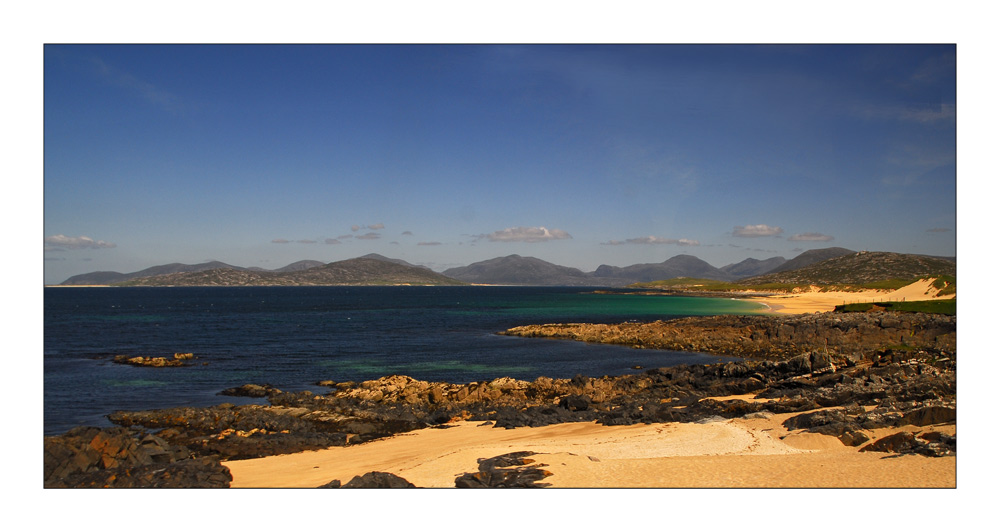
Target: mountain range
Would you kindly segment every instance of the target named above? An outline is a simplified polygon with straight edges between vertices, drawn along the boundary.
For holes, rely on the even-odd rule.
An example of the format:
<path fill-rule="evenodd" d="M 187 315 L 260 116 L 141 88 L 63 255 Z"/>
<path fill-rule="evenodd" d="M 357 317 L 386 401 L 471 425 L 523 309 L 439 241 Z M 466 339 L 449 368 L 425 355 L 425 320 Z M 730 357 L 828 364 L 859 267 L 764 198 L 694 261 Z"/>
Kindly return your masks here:
<path fill-rule="evenodd" d="M 464 282 L 449 278 L 428 269 L 379 256 L 375 258 L 367 256 L 303 268 L 300 263 L 276 270 L 255 270 L 227 267 L 206 269 L 135 278 L 119 283 L 120 286 L 299 286 L 378 285 L 464 285 Z"/>
<path fill-rule="evenodd" d="M 299 261 L 277 269 L 243 268 L 216 261 L 193 265 L 175 263 L 152 267 L 133 273 L 95 272 L 73 276 L 60 285 L 209 286 L 394 284 L 489 284 L 506 285 L 619 287 L 637 283 L 683 277 L 729 281 L 740 281 L 765 275 L 797 270 L 827 260 L 857 253 L 844 248 L 826 248 L 807 251 L 790 260 L 778 256 L 764 260 L 750 259 L 718 268 L 692 255 L 678 255 L 659 263 L 636 264 L 624 267 L 601 265 L 593 273 L 558 265 L 537 258 L 512 255 L 483 261 L 437 273 L 426 267 L 374 254 L 329 264 L 311 260 Z"/>

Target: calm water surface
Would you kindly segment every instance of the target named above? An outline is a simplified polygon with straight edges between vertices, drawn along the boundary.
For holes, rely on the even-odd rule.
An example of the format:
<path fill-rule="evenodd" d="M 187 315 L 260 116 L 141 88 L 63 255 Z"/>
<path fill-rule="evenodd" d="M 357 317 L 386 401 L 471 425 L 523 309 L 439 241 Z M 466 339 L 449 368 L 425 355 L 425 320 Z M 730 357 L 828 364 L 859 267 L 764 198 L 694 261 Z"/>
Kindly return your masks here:
<path fill-rule="evenodd" d="M 754 313 L 760 305 L 727 299 L 596 294 L 585 288 L 513 287 L 297 287 L 138 288 L 45 288 L 44 393 L 45 434 L 58 434 L 78 425 L 109 426 L 105 416 L 114 411 L 257 401 L 216 395 L 222 389 L 248 383 L 269 384 L 285 390 L 328 391 L 313 384 L 319 380 L 360 381 L 398 373 L 430 381 L 467 382 L 506 376 L 530 381 L 540 376 L 567 378 L 580 374 L 594 377 L 634 373 L 633 366 L 658 367 L 687 363 L 711 363 L 726 359 L 702 354 L 647 350 L 565 341 L 503 337 L 494 333 L 514 326 L 538 323 L 647 321 L 694 315 Z M 192 366 L 175 368 L 141 368 L 111 363 L 115 355 L 171 356 L 175 352 L 193 352 L 197 358 Z"/>

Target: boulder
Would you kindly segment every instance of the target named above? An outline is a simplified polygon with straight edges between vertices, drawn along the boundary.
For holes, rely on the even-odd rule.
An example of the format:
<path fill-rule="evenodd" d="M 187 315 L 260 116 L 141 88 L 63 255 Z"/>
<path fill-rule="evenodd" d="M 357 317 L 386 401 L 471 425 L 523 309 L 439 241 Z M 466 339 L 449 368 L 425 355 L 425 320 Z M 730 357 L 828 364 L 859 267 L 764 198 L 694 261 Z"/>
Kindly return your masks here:
<path fill-rule="evenodd" d="M 456 478 L 455 484 L 456 488 L 536 488 L 549 486 L 551 484 L 538 482 L 553 474 L 549 471 L 541 469 L 546 464 L 536 464 L 534 459 L 526 458 L 536 453 L 525 451 L 521 451 L 506 454 L 486 459 L 478 459 L 479 466 L 477 473 L 466 473 Z"/>
<path fill-rule="evenodd" d="M 385 472 L 375 472 L 373 471 L 360 476 L 356 476 L 341 487 L 344 488 L 376 488 L 380 489 L 387 488 L 415 488 L 416 486 L 408 481 L 396 475 Z M 323 487 L 335 487 L 329 484 Z"/>

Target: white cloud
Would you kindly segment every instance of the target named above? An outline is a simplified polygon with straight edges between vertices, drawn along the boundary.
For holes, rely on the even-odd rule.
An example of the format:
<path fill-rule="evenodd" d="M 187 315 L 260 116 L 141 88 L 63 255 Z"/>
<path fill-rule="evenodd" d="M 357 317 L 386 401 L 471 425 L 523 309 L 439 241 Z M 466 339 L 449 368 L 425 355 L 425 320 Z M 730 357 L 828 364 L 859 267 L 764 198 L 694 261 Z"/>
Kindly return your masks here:
<path fill-rule="evenodd" d="M 88 236 L 70 237 L 61 234 L 47 237 L 44 241 L 46 245 L 45 249 L 49 251 L 75 249 L 98 249 L 115 248 L 116 244 L 103 241 L 96 241 Z"/>
<path fill-rule="evenodd" d="M 773 227 L 763 224 L 756 224 L 758 225 L 735 226 L 732 233 L 733 236 L 742 237 L 757 237 L 776 236 L 782 233 L 783 229 L 779 227 Z"/>
<path fill-rule="evenodd" d="M 644 244 L 650 245 L 659 244 L 668 244 L 684 246 L 698 246 L 700 245 L 699 241 L 690 239 L 681 239 L 665 238 L 654 236 L 646 236 L 648 237 L 631 238 L 623 241 L 617 240 L 612 240 L 601 244 L 604 245 Z"/>
<path fill-rule="evenodd" d="M 351 227 L 351 231 L 356 232 L 360 230 L 361 228 L 361 226 L 357 225 L 352 225 Z"/>
<path fill-rule="evenodd" d="M 514 227 L 491 233 L 487 235 L 481 235 L 480 238 L 485 238 L 491 241 L 498 242 L 527 242 L 531 243 L 572 238 L 567 232 L 559 229 L 548 229 L 544 227 Z"/>
<path fill-rule="evenodd" d="M 813 233 L 802 233 L 794 235 L 788 238 L 789 241 L 830 241 L 834 240 L 834 236 L 826 235 L 819 233 Z"/>

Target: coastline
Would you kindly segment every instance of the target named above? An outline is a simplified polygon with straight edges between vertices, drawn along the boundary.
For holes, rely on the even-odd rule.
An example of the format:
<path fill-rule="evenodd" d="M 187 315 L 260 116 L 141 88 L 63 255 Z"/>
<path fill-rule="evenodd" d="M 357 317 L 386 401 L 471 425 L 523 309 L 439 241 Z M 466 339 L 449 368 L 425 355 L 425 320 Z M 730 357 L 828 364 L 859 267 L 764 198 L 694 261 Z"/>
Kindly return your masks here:
<path fill-rule="evenodd" d="M 700 317 L 642 324 L 526 326 L 505 331 L 509 335 L 561 337 L 645 347 L 727 353 L 747 357 L 742 361 L 711 365 L 653 369 L 616 377 L 537 378 L 533 383 L 504 378 L 466 384 L 434 383 L 397 375 L 364 382 L 320 382 L 330 393 L 290 392 L 250 384 L 224 391 L 223 395 L 266 397 L 269 405 L 228 405 L 117 413 L 109 419 L 121 429 L 104 432 L 125 442 L 134 437 L 155 448 L 153 456 L 174 455 L 177 467 L 192 467 L 191 475 L 231 475 L 226 487 L 318 487 L 335 480 L 343 483 L 375 470 L 397 475 L 421 487 L 455 487 L 456 477 L 475 473 L 481 461 L 520 451 L 539 453 L 531 458 L 549 473 L 543 483 L 555 487 L 956 487 L 955 446 L 954 317 L 925 314 L 899 315 L 877 312 L 821 315 Z M 80 482 L 114 482 L 118 474 L 105 466 L 103 471 L 81 471 Z M 72 438 L 46 438 L 46 450 L 74 452 Z M 911 447 L 894 449 L 876 445 L 893 436 L 908 436 Z M 163 429 L 161 442 L 123 428 L 138 426 Z M 223 461 L 207 470 L 182 456 L 189 454 Z M 150 482 L 162 482 L 160 466 L 142 463 Z M 101 440 L 87 433 L 81 444 Z"/>

